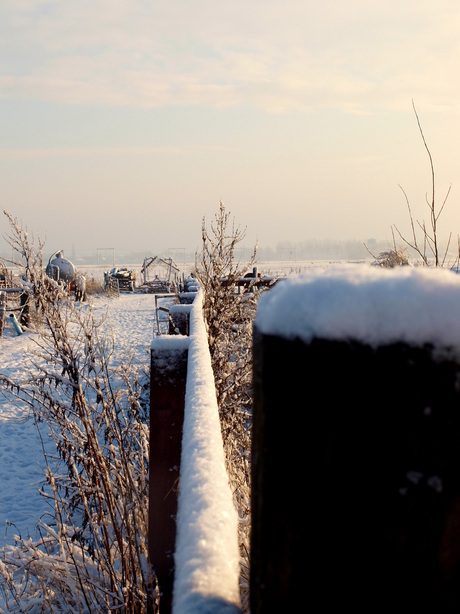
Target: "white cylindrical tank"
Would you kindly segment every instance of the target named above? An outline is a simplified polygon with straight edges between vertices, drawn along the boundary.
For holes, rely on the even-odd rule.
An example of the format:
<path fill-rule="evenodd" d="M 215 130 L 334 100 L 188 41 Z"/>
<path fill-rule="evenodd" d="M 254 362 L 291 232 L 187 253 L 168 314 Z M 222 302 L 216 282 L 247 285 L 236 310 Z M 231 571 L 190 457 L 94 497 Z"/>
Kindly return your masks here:
<path fill-rule="evenodd" d="M 74 280 L 76 273 L 74 265 L 68 259 L 64 258 L 62 250 L 52 255 L 46 269 L 46 273 L 51 277 L 55 279 L 69 283 Z"/>

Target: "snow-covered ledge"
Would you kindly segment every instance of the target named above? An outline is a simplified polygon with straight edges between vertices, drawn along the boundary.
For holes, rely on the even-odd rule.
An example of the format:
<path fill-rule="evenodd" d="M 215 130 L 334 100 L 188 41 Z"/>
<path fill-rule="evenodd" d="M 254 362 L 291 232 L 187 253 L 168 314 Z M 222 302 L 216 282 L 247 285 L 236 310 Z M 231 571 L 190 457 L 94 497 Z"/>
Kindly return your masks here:
<path fill-rule="evenodd" d="M 338 340 L 353 339 L 373 346 L 396 342 L 404 342 L 417 346 L 428 343 L 460 353 L 460 327 L 458 323 L 460 311 L 460 276 L 448 269 L 421 267 L 400 267 L 392 269 L 359 265 L 344 265 L 330 268 L 324 273 L 314 273 L 286 279 L 260 298 L 255 324 L 259 332 L 286 338 L 298 338 L 308 343 L 313 337 Z"/>
<path fill-rule="evenodd" d="M 175 573 L 172 610 L 173 614 L 240 613 L 239 581 L 238 519 L 227 477 L 214 380 L 202 310 L 203 294 L 199 290 L 193 303 L 190 319 L 190 339 L 186 388 L 185 411 L 183 431 L 175 556 Z"/>

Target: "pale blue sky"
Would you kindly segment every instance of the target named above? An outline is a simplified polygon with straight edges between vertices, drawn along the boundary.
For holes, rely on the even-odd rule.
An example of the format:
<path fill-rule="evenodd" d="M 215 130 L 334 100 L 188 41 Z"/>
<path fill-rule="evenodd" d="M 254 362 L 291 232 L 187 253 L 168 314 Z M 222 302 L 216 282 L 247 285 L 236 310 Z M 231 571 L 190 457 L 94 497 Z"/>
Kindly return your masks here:
<path fill-rule="evenodd" d="M 440 222 L 440 232 L 460 234 L 460 79 L 460 5 L 457 0 L 355 0 L 229 1 L 213 0 L 2 0 L 0 7 L 0 203 L 53 249 L 95 250 L 100 247 L 159 252 L 172 247 L 193 250 L 200 245 L 201 217 L 211 219 L 221 199 L 240 225 L 247 228 L 247 245 L 275 246 L 282 242 L 299 243 L 310 239 L 361 240 L 390 238 L 392 223 L 409 233 L 406 205 L 398 183 L 407 191 L 417 219 L 429 219 L 424 194 L 431 189 L 428 159 L 419 135 L 412 104 L 414 99 L 435 164 L 440 201 L 451 183 L 452 193 Z M 0 219 L 0 234 L 7 232 L 6 220 Z"/>

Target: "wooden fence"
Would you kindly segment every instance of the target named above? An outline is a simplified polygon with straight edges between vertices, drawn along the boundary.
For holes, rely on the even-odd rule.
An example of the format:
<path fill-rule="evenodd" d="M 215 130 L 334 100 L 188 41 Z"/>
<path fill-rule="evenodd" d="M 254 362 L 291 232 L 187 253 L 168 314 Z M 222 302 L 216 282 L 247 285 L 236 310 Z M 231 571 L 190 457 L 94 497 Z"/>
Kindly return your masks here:
<path fill-rule="evenodd" d="M 214 383 L 201 306 L 202 294 L 194 290 L 181 294 L 181 304 L 169 308 L 169 333 L 155 338 L 151 350 L 150 427 L 150 460 L 149 557 L 159 583 L 161 614 L 200 614 L 204 612 L 236 614 L 240 612 L 238 579 L 239 569 L 237 518 L 227 478 Z M 220 537 L 230 531 L 230 538 L 219 543 L 210 526 L 216 524 L 223 529 Z"/>

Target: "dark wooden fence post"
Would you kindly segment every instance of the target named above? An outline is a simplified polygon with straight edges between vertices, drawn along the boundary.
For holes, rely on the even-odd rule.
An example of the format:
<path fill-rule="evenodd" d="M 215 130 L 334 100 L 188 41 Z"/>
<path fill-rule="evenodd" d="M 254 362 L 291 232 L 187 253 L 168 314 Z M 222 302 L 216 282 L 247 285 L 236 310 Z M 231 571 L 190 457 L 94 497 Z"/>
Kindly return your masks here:
<path fill-rule="evenodd" d="M 169 311 L 169 334 L 179 334 L 187 336 L 189 335 L 190 325 L 190 311 L 193 305 L 189 304 L 179 304 L 177 305 L 172 305 Z"/>
<path fill-rule="evenodd" d="M 167 338 L 163 336 L 153 340 L 151 353 L 150 418 L 149 502 L 149 552 L 150 562 L 158 580 L 160 592 L 160 614 L 169 614 L 171 609 L 174 574 L 174 558 L 176 527 L 177 499 L 181 449 L 187 367 L 188 347 L 185 343 L 176 343 L 183 340 L 176 337 Z"/>
<path fill-rule="evenodd" d="M 183 292 L 179 294 L 179 298 L 180 304 L 192 304 L 197 296 L 197 292 L 195 290 L 191 291 Z"/>
<path fill-rule="evenodd" d="M 356 612 L 391 610 L 452 612 L 460 609 L 460 421 L 459 364 L 455 359 L 435 353 L 430 347 L 414 347 L 401 343 L 374 348 L 360 343 L 315 339 L 309 343 L 262 334 L 254 329 L 254 383 L 251 570 L 251 614 L 308 610 L 312 604 L 325 612 L 350 607 Z"/>
<path fill-rule="evenodd" d="M 4 336 L 3 335 L 5 316 L 7 297 L 5 292 L 1 291 L 0 292 L 0 337 Z"/>
<path fill-rule="evenodd" d="M 20 317 L 20 323 L 22 326 L 29 327 L 30 325 L 30 295 L 29 291 L 25 290 L 20 294 L 20 304 L 21 308 Z"/>

